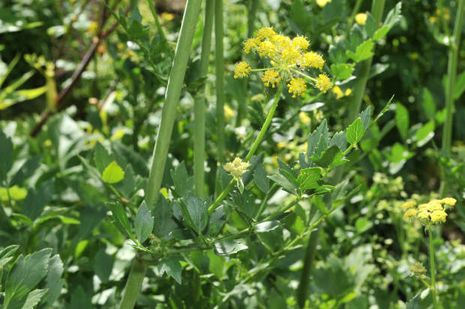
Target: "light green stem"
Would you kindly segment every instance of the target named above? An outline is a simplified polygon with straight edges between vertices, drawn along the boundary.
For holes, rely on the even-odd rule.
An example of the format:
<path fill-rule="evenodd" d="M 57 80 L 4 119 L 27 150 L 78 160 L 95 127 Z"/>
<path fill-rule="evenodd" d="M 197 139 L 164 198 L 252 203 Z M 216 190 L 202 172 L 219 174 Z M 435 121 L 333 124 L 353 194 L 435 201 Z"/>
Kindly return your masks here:
<path fill-rule="evenodd" d="M 245 158 L 245 161 L 249 161 L 253 156 L 264 138 L 271 124 L 274 115 L 278 105 L 282 91 L 282 84 L 278 89 L 275 95 L 270 109 L 256 139 L 255 140 Z M 212 213 L 221 203 L 229 194 L 234 187 L 236 180 L 232 179 L 226 187 L 218 196 L 214 202 L 209 206 L 209 212 Z"/>
<path fill-rule="evenodd" d="M 160 125 L 153 153 L 151 166 L 145 199 L 149 207 L 154 207 L 158 198 L 163 176 L 174 124 L 176 117 L 176 110 L 180 97 L 192 45 L 193 37 L 200 12 L 201 4 L 201 0 L 189 0 L 187 1 L 176 49 L 173 63 L 168 81 Z M 146 266 L 144 262 L 136 257 L 133 263 L 119 309 L 132 309 L 138 297 L 143 279 L 145 275 Z"/>
<path fill-rule="evenodd" d="M 359 64 L 361 65 L 359 70 L 358 77 L 353 88 L 353 94 L 352 99 L 349 106 L 349 112 L 347 120 L 347 125 L 353 122 L 359 114 L 364 94 L 365 94 L 366 85 L 369 78 L 370 71 L 372 63 L 372 57 Z M 371 13 L 376 22 L 377 26 L 380 23 L 383 15 L 385 4 L 385 0 L 374 0 L 372 6 Z"/>
<path fill-rule="evenodd" d="M 176 117 L 176 110 L 180 97 L 186 70 L 190 54 L 193 37 L 200 12 L 201 0 L 188 0 L 183 18 L 179 37 L 176 48 L 173 64 L 168 81 L 160 125 L 152 158 L 153 159 L 146 192 L 146 200 L 147 204 L 153 207 L 157 201 L 162 181 L 173 128 Z"/>
<path fill-rule="evenodd" d="M 304 308 L 306 302 L 309 297 L 310 274 L 312 268 L 318 242 L 319 236 L 319 230 L 314 230 L 316 231 L 311 231 L 305 252 L 304 259 L 304 265 L 302 271 L 301 276 L 297 290 L 297 302 L 299 308 Z"/>
<path fill-rule="evenodd" d="M 124 294 L 125 297 L 123 297 L 119 306 L 120 309 L 130 309 L 134 308 L 137 298 L 141 289 L 143 280 L 145 276 L 147 266 L 145 262 L 140 260 L 136 257 L 132 264 L 131 270 L 125 287 Z"/>
<path fill-rule="evenodd" d="M 194 155 L 193 153 L 194 163 L 193 171 L 194 173 L 194 181 L 196 192 L 200 197 L 204 197 L 206 192 L 205 189 L 205 163 L 206 159 L 205 142 L 205 107 L 207 100 L 204 86 L 199 92 L 195 99 L 194 106 L 194 127 L 193 138 L 194 142 L 193 147 Z M 211 49 L 211 41 L 213 25 L 214 9 L 214 0 L 207 0 L 205 10 L 205 19 L 203 32 L 202 47 L 200 62 L 200 78 L 202 79 L 206 78 L 208 71 L 209 58 Z"/>
<path fill-rule="evenodd" d="M 435 254 L 435 250 L 433 240 L 434 240 L 431 226 L 430 226 L 428 227 L 427 228 L 428 232 L 429 244 L 429 253 L 430 273 L 431 285 L 430 287 L 432 295 L 433 303 L 433 308 L 435 309 L 439 309 L 437 294 L 436 287 L 436 275 Z"/>
<path fill-rule="evenodd" d="M 223 44 L 224 34 L 223 0 L 216 0 L 215 7 L 215 52 L 216 86 L 216 106 L 217 136 L 217 150 L 218 152 L 217 157 L 219 164 L 224 163 L 225 157 L 225 130 L 224 107 L 224 73 L 225 69 L 224 60 L 224 42 Z"/>
<path fill-rule="evenodd" d="M 452 138 L 454 106 L 455 100 L 454 96 L 457 72 L 458 56 L 462 30 L 464 21 L 465 9 L 465 0 L 459 0 L 458 5 L 458 9 L 456 15 L 453 37 L 450 43 L 448 59 L 448 72 L 446 84 L 446 101 L 445 105 L 446 111 L 446 119 L 443 127 L 442 146 L 442 155 L 449 158 L 451 148 Z M 441 195 L 445 194 L 447 190 L 447 178 L 444 166 L 442 169 L 442 179 L 440 191 Z"/>

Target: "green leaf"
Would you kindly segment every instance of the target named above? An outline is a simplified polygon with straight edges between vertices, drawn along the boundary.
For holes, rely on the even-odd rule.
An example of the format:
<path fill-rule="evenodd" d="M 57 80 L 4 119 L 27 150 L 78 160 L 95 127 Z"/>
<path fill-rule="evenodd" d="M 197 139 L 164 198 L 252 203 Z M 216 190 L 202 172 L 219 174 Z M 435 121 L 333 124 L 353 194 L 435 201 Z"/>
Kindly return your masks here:
<path fill-rule="evenodd" d="M 355 51 L 355 52 L 350 51 L 350 50 L 346 51 L 347 56 L 355 62 L 360 62 L 368 59 L 372 57 L 374 53 L 373 51 L 374 49 L 374 43 L 370 38 L 359 45 L 358 45 Z"/>
<path fill-rule="evenodd" d="M 329 132 L 327 122 L 325 118 L 318 127 L 310 135 L 308 139 L 307 157 L 311 159 L 316 159 L 320 157 L 324 151 L 328 148 L 329 142 Z"/>
<path fill-rule="evenodd" d="M 461 74 L 457 76 L 456 82 L 454 90 L 454 98 L 455 100 L 459 99 L 465 90 L 465 72 L 462 72 Z"/>
<path fill-rule="evenodd" d="M 160 270 L 162 274 L 165 273 L 169 276 L 173 278 L 178 284 L 182 284 L 182 267 L 179 261 L 179 257 L 172 256 L 164 259 L 160 261 Z"/>
<path fill-rule="evenodd" d="M 126 212 L 124 208 L 121 204 L 112 202 L 107 204 L 108 208 L 111 210 L 113 219 L 116 226 L 122 233 L 128 236 L 132 237 L 133 234 L 131 230 L 129 220 L 127 216 Z"/>
<path fill-rule="evenodd" d="M 356 144 L 362 140 L 365 130 L 363 123 L 360 117 L 359 117 L 351 124 L 350 124 L 346 131 L 346 139 L 348 143 L 348 144 L 352 145 Z"/>
<path fill-rule="evenodd" d="M 280 222 L 276 220 L 271 220 L 273 221 L 267 221 L 256 224 L 254 229 L 257 233 L 261 233 L 270 232 L 279 228 L 280 226 Z"/>
<path fill-rule="evenodd" d="M 269 183 L 266 172 L 264 169 L 262 164 L 257 164 L 256 168 L 255 168 L 253 177 L 255 183 L 260 190 L 265 193 L 268 192 L 269 188 Z"/>
<path fill-rule="evenodd" d="M 384 38 L 388 33 L 401 19 L 401 13 L 402 3 L 398 2 L 394 8 L 388 12 L 387 16 L 382 26 L 374 33 L 373 38 L 374 41 L 378 41 Z"/>
<path fill-rule="evenodd" d="M 21 308 L 22 309 L 32 309 L 36 307 L 39 303 L 44 295 L 47 293 L 47 289 L 36 289 L 34 290 L 28 294 L 25 302 Z"/>
<path fill-rule="evenodd" d="M 146 205 L 144 201 L 139 208 L 139 209 L 135 219 L 135 230 L 136 236 L 141 243 L 143 243 L 149 236 L 152 233 L 154 224 L 154 219 L 152 215 L 150 210 L 149 210 Z"/>
<path fill-rule="evenodd" d="M 355 66 L 352 64 L 343 63 L 340 63 L 336 64 L 332 64 L 331 67 L 331 72 L 335 79 L 339 80 L 343 80 L 347 79 L 352 76 Z"/>
<path fill-rule="evenodd" d="M 0 151 L 1 155 L 0 166 L 0 182 L 7 179 L 6 178 L 7 174 L 9 170 L 10 170 L 13 163 L 13 145 L 11 140 L 5 135 L 3 131 L 0 130 Z"/>
<path fill-rule="evenodd" d="M 108 282 L 108 280 L 111 274 L 113 267 L 113 258 L 112 256 L 107 254 L 104 249 L 100 249 L 96 254 L 93 260 L 93 268 L 94 272 L 103 283 Z"/>
<path fill-rule="evenodd" d="M 154 232 L 156 236 L 163 239 L 167 239 L 173 237 L 173 232 L 177 227 L 177 225 L 172 216 L 173 216 L 172 209 L 164 197 L 160 197 L 155 208 L 154 215 Z"/>
<path fill-rule="evenodd" d="M 62 288 L 64 284 L 64 280 L 62 278 L 64 267 L 59 255 L 57 254 L 50 258 L 47 277 L 46 278 L 46 288 L 49 290 L 44 301 L 47 305 L 47 307 L 51 307 L 54 303 L 59 297 L 61 293 Z"/>
<path fill-rule="evenodd" d="M 15 184 L 13 187 L 7 188 L 0 187 L 0 201 L 7 202 L 10 200 L 14 201 L 18 201 L 23 200 L 27 197 L 28 193 L 27 189 L 19 187 Z"/>
<path fill-rule="evenodd" d="M 299 185 L 299 189 L 303 191 L 317 188 L 319 185 L 318 180 L 320 180 L 321 176 L 321 168 L 317 167 L 311 167 L 313 168 L 309 168 L 301 169 L 301 170 L 297 179 L 297 181 Z"/>
<path fill-rule="evenodd" d="M 181 162 L 175 169 L 171 171 L 171 176 L 173 180 L 175 191 L 176 192 L 178 196 L 186 196 L 188 193 L 193 192 L 193 178 L 189 176 L 186 168 L 184 162 Z"/>
<path fill-rule="evenodd" d="M 396 112 L 395 116 L 396 122 L 397 127 L 401 136 L 404 140 L 407 139 L 409 126 L 409 114 L 407 108 L 400 103 L 396 103 Z"/>
<path fill-rule="evenodd" d="M 186 209 L 188 211 L 183 211 L 185 218 L 191 227 L 199 234 L 204 230 L 208 222 L 208 207 L 207 203 L 203 201 L 199 198 L 194 196 L 190 196 L 185 199 L 185 208 L 183 206 L 183 210 Z"/>
<path fill-rule="evenodd" d="M 225 256 L 234 254 L 241 251 L 249 249 L 248 248 L 245 241 L 240 239 L 233 239 L 231 240 L 223 240 L 215 242 L 214 247 L 215 245 L 215 252 L 219 255 Z"/>
<path fill-rule="evenodd" d="M 111 184 L 115 184 L 120 182 L 124 179 L 125 175 L 125 173 L 121 167 L 120 167 L 116 161 L 113 161 L 103 170 L 102 175 L 102 180 L 106 183 Z"/>
<path fill-rule="evenodd" d="M 4 303 L 5 307 L 9 307 L 5 304 L 10 304 L 13 308 L 17 304 L 22 303 L 26 298 L 30 291 L 31 291 L 44 279 L 48 272 L 49 262 L 52 249 L 47 248 L 26 256 L 20 256 L 8 277 L 5 286 L 5 298 Z"/>
<path fill-rule="evenodd" d="M 434 136 L 435 125 L 434 121 L 429 121 L 429 122 L 421 126 L 415 133 L 414 138 L 416 142 L 418 147 L 422 147 L 423 146 L 431 140 Z"/>
<path fill-rule="evenodd" d="M 433 97 L 431 93 L 427 88 L 423 88 L 422 95 L 422 104 L 423 110 L 428 118 L 430 120 L 434 119 L 436 112 L 436 105 Z"/>

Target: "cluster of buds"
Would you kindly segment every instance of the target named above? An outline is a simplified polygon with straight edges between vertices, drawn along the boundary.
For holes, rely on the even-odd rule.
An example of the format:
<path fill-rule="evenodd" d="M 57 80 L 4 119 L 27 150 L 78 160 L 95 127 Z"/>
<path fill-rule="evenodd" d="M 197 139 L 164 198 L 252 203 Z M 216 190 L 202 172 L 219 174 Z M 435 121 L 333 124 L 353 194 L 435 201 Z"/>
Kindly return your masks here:
<path fill-rule="evenodd" d="M 249 167 L 250 163 L 243 161 L 238 157 L 237 156 L 234 160 L 224 165 L 224 170 L 230 174 L 235 178 L 237 179 L 241 178 L 244 173 L 246 172 Z"/>
<path fill-rule="evenodd" d="M 253 72 L 261 72 L 261 80 L 266 87 L 275 88 L 281 83 L 286 83 L 288 91 L 293 97 L 303 96 L 307 88 L 307 81 L 320 91 L 324 93 L 333 88 L 333 84 L 330 78 L 323 71 L 325 61 L 321 55 L 313 51 L 309 51 L 310 43 L 304 36 L 297 36 L 293 38 L 276 33 L 271 27 L 265 27 L 258 30 L 253 38 L 248 39 L 244 43 L 243 50 L 245 54 L 256 53 L 262 62 L 266 64 L 266 68 L 261 68 L 253 69 L 249 63 L 243 61 L 236 64 L 234 72 L 234 78 L 244 78 L 248 76 Z M 308 74 L 308 72 L 315 74 L 315 77 Z"/>
<path fill-rule="evenodd" d="M 404 218 L 409 219 L 416 218 L 424 225 L 436 224 L 445 223 L 447 218 L 447 214 L 446 210 L 455 206 L 456 202 L 456 199 L 449 197 L 440 200 L 436 199 L 431 200 L 427 203 L 424 203 L 417 206 L 417 204 L 414 200 L 410 200 L 403 203 L 401 207 L 404 209 Z"/>

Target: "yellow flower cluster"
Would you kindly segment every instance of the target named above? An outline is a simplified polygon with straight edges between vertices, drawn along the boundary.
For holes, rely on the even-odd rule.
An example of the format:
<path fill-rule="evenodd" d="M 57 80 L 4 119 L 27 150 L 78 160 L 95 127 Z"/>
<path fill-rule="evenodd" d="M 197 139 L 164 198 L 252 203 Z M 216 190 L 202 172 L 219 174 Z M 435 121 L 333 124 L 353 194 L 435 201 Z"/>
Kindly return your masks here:
<path fill-rule="evenodd" d="M 349 88 L 344 91 L 338 86 L 337 85 L 333 87 L 331 91 L 335 96 L 337 100 L 342 99 L 344 97 L 349 96 L 352 92 L 353 91 Z"/>
<path fill-rule="evenodd" d="M 247 162 L 242 161 L 239 157 L 236 157 L 233 161 L 225 164 L 224 166 L 224 170 L 229 173 L 235 178 L 240 178 L 247 170 L 249 166 L 249 163 Z"/>
<path fill-rule="evenodd" d="M 401 206 L 404 211 L 404 218 L 407 219 L 417 218 L 421 223 L 425 225 L 434 224 L 445 223 L 447 218 L 447 214 L 446 212 L 447 208 L 454 207 L 456 203 L 456 199 L 449 197 L 440 200 L 436 199 L 432 200 L 427 203 L 424 203 L 417 206 L 417 204 L 415 201 L 411 200 L 404 202 Z"/>
<path fill-rule="evenodd" d="M 261 71 L 261 80 L 266 87 L 275 88 L 281 83 L 286 84 L 289 93 L 294 97 L 303 96 L 307 89 L 307 81 L 320 91 L 325 93 L 333 87 L 331 79 L 325 74 L 321 72 L 325 66 L 325 61 L 321 55 L 316 52 L 309 50 L 310 44 L 309 40 L 302 36 L 297 36 L 293 38 L 276 33 L 271 27 L 263 27 L 256 32 L 255 36 L 245 41 L 243 45 L 243 50 L 245 54 L 256 53 L 267 66 L 266 68 L 253 69 L 247 62 L 243 61 L 236 64 L 234 72 L 234 78 L 244 78 L 248 76 L 253 72 Z M 315 70 L 320 73 L 315 77 L 308 75 L 304 70 Z"/>

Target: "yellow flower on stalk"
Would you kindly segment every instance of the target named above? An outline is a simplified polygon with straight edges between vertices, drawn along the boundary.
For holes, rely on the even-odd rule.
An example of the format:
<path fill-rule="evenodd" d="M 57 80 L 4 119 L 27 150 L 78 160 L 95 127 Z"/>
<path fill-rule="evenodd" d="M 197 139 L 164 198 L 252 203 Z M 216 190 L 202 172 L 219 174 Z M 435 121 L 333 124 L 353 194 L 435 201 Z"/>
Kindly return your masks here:
<path fill-rule="evenodd" d="M 292 96 L 294 98 L 298 96 L 302 96 L 305 92 L 307 88 L 306 84 L 304 79 L 300 78 L 292 78 L 288 84 L 288 90 L 289 92 Z"/>
<path fill-rule="evenodd" d="M 300 122 L 305 125 L 309 125 L 311 122 L 311 118 L 304 112 L 300 112 L 298 116 Z"/>
<path fill-rule="evenodd" d="M 331 0 L 316 0 L 317 5 L 321 8 L 325 7 L 327 4 L 331 2 Z"/>
<path fill-rule="evenodd" d="M 265 57 L 269 58 L 273 56 L 275 52 L 275 46 L 272 42 L 268 41 L 264 41 L 260 43 L 259 44 L 257 50 L 260 57 Z"/>
<path fill-rule="evenodd" d="M 333 84 L 327 75 L 323 74 L 319 74 L 315 85 L 321 92 L 325 93 L 330 89 L 332 88 Z"/>
<path fill-rule="evenodd" d="M 299 51 L 296 48 L 292 47 L 288 47 L 283 50 L 281 55 L 283 62 L 287 65 L 289 65 L 296 64 L 299 59 L 300 59 L 301 55 Z"/>
<path fill-rule="evenodd" d="M 452 206 L 452 207 L 456 205 L 457 200 L 455 198 L 447 197 L 445 198 L 440 201 L 446 205 L 451 206 Z"/>
<path fill-rule="evenodd" d="M 362 26 L 366 24 L 367 19 L 368 15 L 365 13 L 359 13 L 355 15 L 355 20 L 358 25 Z"/>
<path fill-rule="evenodd" d="M 243 50 L 245 54 L 248 54 L 257 48 L 260 42 L 261 41 L 255 38 L 250 38 L 245 41 L 243 45 Z"/>
<path fill-rule="evenodd" d="M 238 157 L 237 156 L 234 160 L 224 165 L 224 170 L 229 173 L 235 178 L 240 178 L 247 170 L 250 164 L 247 162 L 241 161 L 243 160 Z"/>
<path fill-rule="evenodd" d="M 447 214 L 444 210 L 434 210 L 430 215 L 431 221 L 433 224 L 440 223 L 444 223 L 446 222 Z"/>
<path fill-rule="evenodd" d="M 340 87 L 339 86 L 334 86 L 332 89 L 332 93 L 336 96 L 336 100 L 337 98 L 338 100 L 344 97 L 344 93 Z"/>
<path fill-rule="evenodd" d="M 416 202 L 413 200 L 409 200 L 405 202 L 404 202 L 401 206 L 402 209 L 407 210 L 411 208 L 414 208 L 416 206 Z"/>
<path fill-rule="evenodd" d="M 265 86 L 268 87 L 274 88 L 278 85 L 281 80 L 281 78 L 278 72 L 274 70 L 266 70 L 262 76 L 261 79 Z"/>
<path fill-rule="evenodd" d="M 269 39 L 275 35 L 276 35 L 276 33 L 272 27 L 263 27 L 259 29 L 258 29 L 255 35 L 256 38 L 260 40 L 262 40 Z"/>
<path fill-rule="evenodd" d="M 248 63 L 244 61 L 240 61 L 242 62 L 237 63 L 235 67 L 234 73 L 234 77 L 235 79 L 242 78 L 246 77 L 251 73 L 252 69 Z"/>
<path fill-rule="evenodd" d="M 417 214 L 417 210 L 413 208 L 408 209 L 406 212 L 405 212 L 403 217 L 406 219 L 409 219 L 415 217 Z"/>
<path fill-rule="evenodd" d="M 325 62 L 322 56 L 319 54 L 315 52 L 306 52 L 299 60 L 299 66 L 303 68 L 310 68 L 323 69 Z"/>
<path fill-rule="evenodd" d="M 292 39 L 292 46 L 300 50 L 305 51 L 309 48 L 310 44 L 310 42 L 303 36 L 298 36 Z"/>

